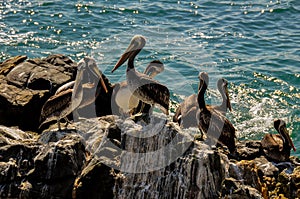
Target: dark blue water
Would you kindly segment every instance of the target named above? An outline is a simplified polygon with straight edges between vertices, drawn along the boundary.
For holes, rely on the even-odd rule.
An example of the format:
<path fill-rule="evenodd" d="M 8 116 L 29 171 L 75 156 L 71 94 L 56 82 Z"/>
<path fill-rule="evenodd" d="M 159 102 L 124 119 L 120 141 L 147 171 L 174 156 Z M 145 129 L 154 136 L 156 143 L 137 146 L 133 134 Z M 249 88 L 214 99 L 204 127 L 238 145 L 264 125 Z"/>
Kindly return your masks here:
<path fill-rule="evenodd" d="M 298 150 L 295 154 L 300 155 L 300 91 L 300 1 L 295 0 L 269 1 L 264 0 L 250 1 L 195 1 L 191 2 L 166 0 L 156 1 L 75 1 L 6 0 L 0 2 L 0 61 L 15 55 L 24 54 L 31 58 L 42 57 L 55 53 L 67 54 L 76 62 L 86 55 L 92 56 L 96 59 L 100 69 L 114 82 L 125 79 L 125 67 L 122 67 L 111 75 L 110 71 L 135 34 L 144 35 L 147 39 L 147 44 L 137 58 L 136 65 L 138 70 L 143 71 L 146 65 L 153 59 L 160 59 L 165 65 L 165 71 L 156 78 L 171 90 L 173 102 L 181 102 L 184 97 L 195 92 L 197 88 L 199 70 L 208 72 L 210 79 L 208 98 L 209 103 L 220 103 L 220 98 L 215 85 L 218 78 L 225 77 L 230 83 L 229 89 L 234 111 L 228 115 L 238 131 L 238 138 L 243 139 L 253 138 L 260 139 L 266 132 L 275 132 L 272 124 L 274 118 L 283 118 L 288 124 L 289 130 Z"/>

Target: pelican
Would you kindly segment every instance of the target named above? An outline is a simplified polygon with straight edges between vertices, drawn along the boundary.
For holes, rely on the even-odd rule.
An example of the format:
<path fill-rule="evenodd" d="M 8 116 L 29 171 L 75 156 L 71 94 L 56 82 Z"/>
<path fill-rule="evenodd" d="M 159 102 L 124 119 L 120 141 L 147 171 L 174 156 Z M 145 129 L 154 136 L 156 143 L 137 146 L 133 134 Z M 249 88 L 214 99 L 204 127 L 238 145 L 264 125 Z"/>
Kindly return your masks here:
<path fill-rule="evenodd" d="M 282 120 L 281 119 L 278 119 L 274 120 L 274 127 L 277 131 L 280 134 L 266 134 L 262 140 L 261 142 L 263 150 L 267 158 L 277 162 L 290 160 L 289 159 L 290 155 L 290 151 L 292 148 L 295 152 L 297 150 L 296 149 L 293 143 L 292 139 L 291 139 L 286 127 L 286 123 Z"/>
<path fill-rule="evenodd" d="M 222 101 L 221 105 L 216 106 L 210 105 L 208 105 L 208 107 L 214 109 L 214 110 L 219 112 L 223 115 L 226 116 L 227 108 L 230 111 L 232 111 L 231 103 L 230 101 L 228 89 L 228 81 L 226 79 L 222 78 L 220 78 L 217 83 L 218 90 L 222 97 Z"/>
<path fill-rule="evenodd" d="M 67 83 L 58 89 L 55 94 L 46 101 L 42 108 L 41 113 L 40 119 L 41 123 L 40 127 L 44 124 L 51 121 L 56 120 L 58 125 L 59 130 L 61 130 L 60 121 L 61 119 L 65 119 L 68 122 L 67 116 L 73 112 L 77 108 L 85 106 L 92 103 L 96 98 L 99 93 L 100 86 L 98 86 L 96 92 L 91 92 L 89 91 L 97 85 L 94 84 L 98 83 L 99 79 L 103 89 L 107 92 L 107 88 L 102 78 L 102 74 L 99 70 L 94 59 L 87 57 L 78 62 L 78 68 L 76 77 L 74 82 Z"/>
<path fill-rule="evenodd" d="M 129 113 L 130 115 L 134 115 L 141 112 L 148 112 L 151 107 L 150 105 L 146 104 L 143 102 L 138 100 L 138 98 L 134 97 L 131 92 L 127 83 L 127 81 L 123 81 L 123 82 L 115 84 L 112 96 L 112 99 L 114 103 L 114 105 L 117 105 L 116 110 L 115 110 L 118 114 L 118 111 L 125 114 Z M 149 63 L 144 72 L 144 74 L 146 74 L 151 78 L 153 78 L 164 70 L 164 66 L 162 62 L 158 60 L 154 60 Z"/>
<path fill-rule="evenodd" d="M 198 126 L 201 131 L 206 134 L 209 139 L 213 141 L 216 140 L 217 146 L 223 145 L 227 146 L 230 152 L 233 153 L 236 149 L 235 140 L 236 136 L 235 133 L 235 129 L 230 121 L 223 115 L 219 112 L 213 109 L 207 107 L 205 101 L 204 97 L 207 87 L 209 81 L 207 73 L 201 72 L 199 76 L 200 80 L 200 84 L 197 99 L 199 107 L 199 111 L 197 113 Z"/>
<path fill-rule="evenodd" d="M 126 77 L 129 89 L 135 98 L 147 104 L 154 105 L 159 105 L 160 109 L 167 115 L 169 114 L 168 107 L 169 109 L 169 100 L 170 94 L 168 88 L 161 84 L 157 81 L 153 80 L 152 78 L 145 74 L 140 73 L 134 69 L 134 60 L 136 56 L 142 49 L 145 46 L 146 40 L 143 36 L 137 35 L 132 38 L 132 39 L 130 44 L 124 53 L 118 61 L 112 70 L 112 73 L 121 66 L 124 62 L 128 60 L 128 64 L 126 73 Z"/>
<path fill-rule="evenodd" d="M 155 60 L 151 62 L 150 63 L 146 68 L 144 72 L 144 74 L 149 75 L 150 78 L 153 78 L 160 73 L 164 71 L 164 66 L 162 62 L 158 60 Z M 139 101 L 139 103 L 137 107 L 132 110 L 132 114 L 143 113 L 148 114 L 151 108 L 151 105 L 145 103 L 141 101 Z"/>
<path fill-rule="evenodd" d="M 198 123 L 196 117 L 198 110 L 199 112 L 198 98 L 196 94 L 192 94 L 186 98 L 185 99 L 179 106 L 176 110 L 176 111 L 173 117 L 173 122 L 176 122 L 180 124 L 183 128 L 196 127 L 198 126 Z M 212 109 L 219 112 L 223 115 L 225 116 L 228 108 L 231 112 L 232 110 L 230 100 L 228 92 L 228 82 L 225 78 L 220 78 L 217 83 L 217 86 L 220 93 L 222 97 L 222 104 L 218 106 L 208 105 L 207 106 L 208 109 Z M 198 77 L 201 82 L 200 76 L 198 76 Z M 200 84 L 198 89 L 200 89 Z M 199 75 L 201 74 L 200 72 Z"/>

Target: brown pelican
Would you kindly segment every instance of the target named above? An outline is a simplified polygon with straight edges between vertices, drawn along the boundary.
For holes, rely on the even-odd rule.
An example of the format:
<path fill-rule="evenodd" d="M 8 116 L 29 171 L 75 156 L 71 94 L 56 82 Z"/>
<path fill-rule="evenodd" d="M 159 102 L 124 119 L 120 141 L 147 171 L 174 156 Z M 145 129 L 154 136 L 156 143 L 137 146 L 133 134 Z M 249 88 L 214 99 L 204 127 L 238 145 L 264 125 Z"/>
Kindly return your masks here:
<path fill-rule="evenodd" d="M 196 94 L 192 94 L 186 98 L 185 99 L 179 106 L 176 110 L 176 111 L 173 117 L 173 122 L 177 122 L 179 123 L 181 127 L 186 128 L 192 127 L 196 127 L 198 126 L 198 122 L 196 118 L 196 115 L 199 110 L 198 99 L 196 98 L 198 98 Z M 229 96 L 228 91 L 228 86 L 227 88 L 228 83 L 226 79 L 222 78 L 218 80 L 217 85 L 219 91 L 222 97 L 222 104 L 218 106 L 208 105 L 207 106 L 208 109 L 214 109 L 214 110 L 219 112 L 223 115 L 225 116 L 226 114 L 227 109 L 232 110 Z M 199 90 L 201 85 L 199 83 Z M 199 75 L 199 80 L 201 81 L 200 77 Z"/>
<path fill-rule="evenodd" d="M 223 145 L 227 146 L 230 152 L 233 153 L 236 149 L 235 140 L 236 136 L 235 133 L 235 129 L 230 121 L 223 115 L 219 112 L 209 108 L 206 105 L 204 97 L 207 87 L 209 81 L 207 73 L 201 72 L 199 76 L 200 80 L 200 84 L 198 94 L 197 101 L 198 99 L 199 110 L 197 114 L 198 126 L 201 131 L 206 134 L 210 141 L 216 142 L 218 146 Z"/>
<path fill-rule="evenodd" d="M 132 115 L 142 112 L 148 112 L 151 107 L 149 104 L 146 104 L 135 97 L 132 94 L 127 83 L 127 81 L 123 81 L 123 82 L 115 84 L 112 96 L 112 98 L 117 106 L 115 111 L 122 113 Z M 149 63 L 144 72 L 144 74 L 148 75 L 149 77 L 153 78 L 158 74 L 164 71 L 164 66 L 162 62 L 158 60 L 154 60 Z"/>
<path fill-rule="evenodd" d="M 98 86 L 96 92 L 89 93 L 89 90 L 95 87 L 99 80 L 101 84 L 103 89 L 107 92 L 106 86 L 102 78 L 102 75 L 98 68 L 94 59 L 87 57 L 78 62 L 78 68 L 76 77 L 74 82 L 67 83 L 58 89 L 56 93 L 46 101 L 42 108 L 41 112 L 40 121 L 42 121 L 40 127 L 44 124 L 51 121 L 56 120 L 58 125 L 59 130 L 61 130 L 60 124 L 60 120 L 64 118 L 68 122 L 67 116 L 73 112 L 77 108 L 85 106 L 93 102 L 99 92 L 100 86 Z"/>
<path fill-rule="evenodd" d="M 280 162 L 281 161 L 285 161 L 289 160 L 290 155 L 290 151 L 293 147 L 294 152 L 296 149 L 294 146 L 292 139 L 291 139 L 286 127 L 286 123 L 282 120 L 281 119 L 277 119 L 275 120 L 274 121 L 274 127 L 277 131 L 280 134 L 266 134 L 262 140 L 261 142 L 263 150 L 266 156 L 270 159 L 274 161 Z"/>
<path fill-rule="evenodd" d="M 151 62 L 150 63 L 146 68 L 144 72 L 144 74 L 149 75 L 149 77 L 153 78 L 158 74 L 164 71 L 164 66 L 162 62 L 158 60 L 155 60 Z M 151 107 L 152 106 L 141 101 L 139 101 L 139 103 L 137 107 L 132 111 L 132 114 L 143 113 L 148 114 L 150 110 Z"/>
<path fill-rule="evenodd" d="M 112 70 L 112 73 L 123 64 L 128 59 L 128 64 L 126 73 L 126 77 L 129 89 L 133 94 L 133 96 L 147 104 L 154 105 L 159 105 L 162 111 L 167 115 L 169 114 L 168 107 L 169 109 L 169 98 L 170 96 L 168 88 L 164 86 L 157 81 L 153 80 L 152 78 L 145 74 L 140 73 L 134 69 L 134 60 L 136 56 L 141 50 L 145 46 L 146 40 L 143 36 L 137 35 L 132 38 L 132 39 L 130 44 L 115 66 Z"/>
<path fill-rule="evenodd" d="M 151 107 L 150 105 L 143 103 L 145 102 L 140 101 L 134 96 L 132 94 L 127 83 L 127 81 L 123 81 L 114 85 L 114 88 L 112 96 L 113 103 L 111 104 L 116 105 L 116 107 L 112 107 L 114 111 L 112 112 L 119 114 L 119 113 L 133 115 L 138 113 L 142 111 L 147 112 L 148 112 Z M 146 73 L 149 77 L 153 78 L 164 70 L 164 66 L 162 62 L 158 60 L 154 60 L 149 63 L 144 72 L 145 75 Z"/>
<path fill-rule="evenodd" d="M 226 79 L 222 78 L 220 78 L 217 83 L 218 90 L 222 97 L 222 101 L 221 105 L 218 106 L 208 105 L 208 109 L 209 108 L 215 109 L 214 110 L 219 112 L 223 115 L 226 116 L 227 109 L 229 109 L 229 111 L 232 111 L 231 103 L 230 101 L 228 89 L 228 81 Z"/>

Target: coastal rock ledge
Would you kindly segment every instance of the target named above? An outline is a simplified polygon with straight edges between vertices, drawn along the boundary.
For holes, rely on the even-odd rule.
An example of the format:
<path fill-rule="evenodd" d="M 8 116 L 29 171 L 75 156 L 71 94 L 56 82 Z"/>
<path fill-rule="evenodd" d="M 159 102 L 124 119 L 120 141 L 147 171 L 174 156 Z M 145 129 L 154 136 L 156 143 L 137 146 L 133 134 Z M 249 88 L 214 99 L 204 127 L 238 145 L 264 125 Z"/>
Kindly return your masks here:
<path fill-rule="evenodd" d="M 37 112 L 40 107 L 63 82 L 73 81 L 76 64 L 63 55 L 54 55 L 65 61 L 60 62 L 58 74 L 68 74 L 65 80 L 54 84 L 54 80 L 49 81 L 49 76 L 42 76 L 34 79 L 36 73 L 30 76 L 21 84 L 21 77 L 15 82 L 8 75 L 28 58 L 20 56 L 8 60 L 0 64 L 1 93 L 0 98 L 0 198 L 138 198 L 173 198 L 177 199 L 198 198 L 300 198 L 300 162 L 298 158 L 292 156 L 289 161 L 277 163 L 270 161 L 264 156 L 260 141 L 250 140 L 237 141 L 237 153 L 234 157 L 230 155 L 227 148 L 217 148 L 209 145 L 202 140 L 197 129 L 183 129 L 162 115 L 155 113 L 150 119 L 150 123 L 146 125 L 142 122 L 135 122 L 129 118 L 125 119 L 118 116 L 102 113 L 93 118 L 81 118 L 76 122 L 69 124 L 67 128 L 59 131 L 55 122 L 42 132 L 35 131 L 38 125 L 37 120 L 39 115 L 32 118 L 34 127 L 21 121 L 15 120 L 10 124 L 2 115 L 9 116 L 6 112 L 11 108 L 15 109 L 9 114 L 15 114 L 19 111 L 26 115 L 32 104 L 25 105 L 18 97 L 23 92 L 25 96 L 29 95 L 36 100 Z M 42 60 L 44 71 L 59 64 L 47 64 Z M 39 86 L 43 85 L 45 89 L 35 86 L 35 80 Z M 106 84 L 111 86 L 106 78 Z M 39 97 L 34 97 L 36 91 Z"/>

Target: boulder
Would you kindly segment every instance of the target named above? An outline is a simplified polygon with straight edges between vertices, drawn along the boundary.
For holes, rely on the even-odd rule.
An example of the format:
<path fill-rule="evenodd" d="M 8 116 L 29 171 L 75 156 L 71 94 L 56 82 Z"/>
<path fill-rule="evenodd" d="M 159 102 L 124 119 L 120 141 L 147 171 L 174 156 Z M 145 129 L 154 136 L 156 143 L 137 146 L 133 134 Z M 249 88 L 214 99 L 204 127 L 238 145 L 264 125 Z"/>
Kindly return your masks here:
<path fill-rule="evenodd" d="M 76 72 L 76 66 L 77 64 L 67 57 L 63 55 L 52 55 L 43 59 L 38 58 L 34 59 L 29 59 L 25 56 L 16 56 L 5 61 L 0 64 L 0 124 L 8 126 L 17 126 L 21 129 L 26 130 L 36 130 L 39 125 L 39 120 L 41 108 L 45 102 L 56 90 L 60 86 L 70 81 L 74 80 Z"/>

